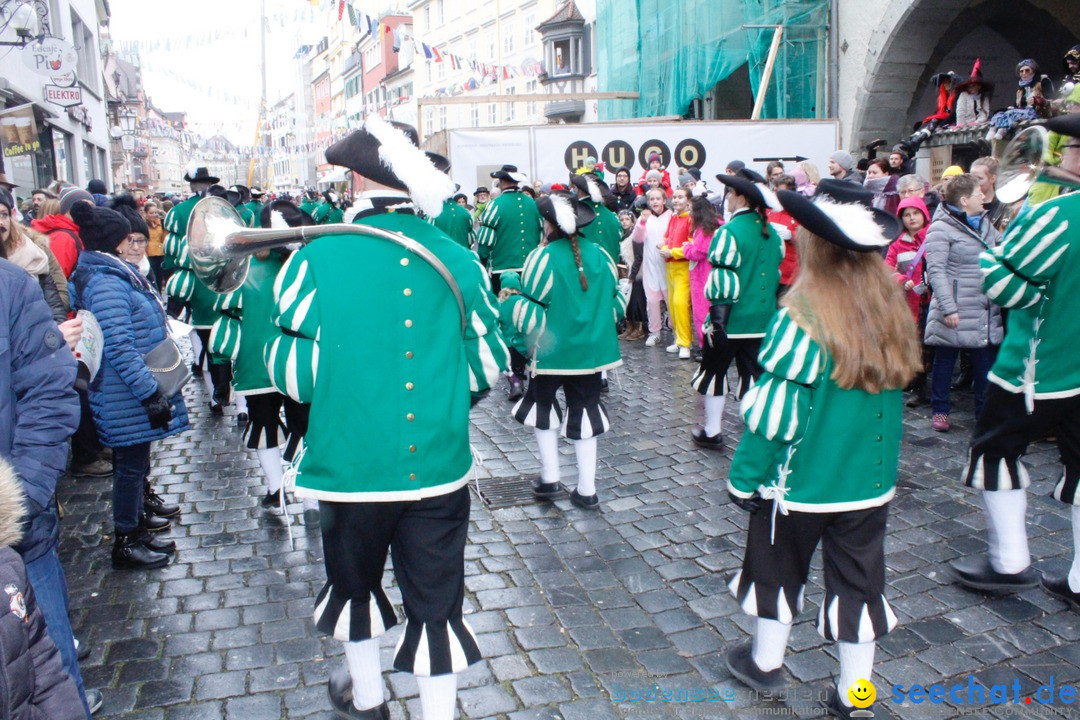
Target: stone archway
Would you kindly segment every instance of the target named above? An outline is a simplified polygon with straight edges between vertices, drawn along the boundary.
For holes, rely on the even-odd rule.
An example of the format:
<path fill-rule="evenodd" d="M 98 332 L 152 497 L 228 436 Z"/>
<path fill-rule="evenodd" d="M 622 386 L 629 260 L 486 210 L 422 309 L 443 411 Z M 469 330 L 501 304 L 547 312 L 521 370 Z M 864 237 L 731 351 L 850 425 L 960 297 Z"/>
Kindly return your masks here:
<path fill-rule="evenodd" d="M 1061 74 L 1058 63 L 1063 52 L 1078 41 L 1080 34 L 1080 12 L 1060 0 L 912 0 L 906 3 L 894 3 L 871 36 L 871 43 L 881 43 L 876 51 L 872 46 L 866 57 L 865 76 L 859 90 L 848 146 L 858 149 L 874 138 L 885 138 L 890 144 L 910 134 L 909 117 L 916 114 L 914 106 L 922 96 L 931 75 L 953 48 L 975 28 L 984 25 L 1017 49 L 1017 58 L 1034 57 L 1057 83 Z M 971 67 L 955 67 L 957 73 L 968 73 Z M 925 114 L 933 111 L 930 105 Z"/>

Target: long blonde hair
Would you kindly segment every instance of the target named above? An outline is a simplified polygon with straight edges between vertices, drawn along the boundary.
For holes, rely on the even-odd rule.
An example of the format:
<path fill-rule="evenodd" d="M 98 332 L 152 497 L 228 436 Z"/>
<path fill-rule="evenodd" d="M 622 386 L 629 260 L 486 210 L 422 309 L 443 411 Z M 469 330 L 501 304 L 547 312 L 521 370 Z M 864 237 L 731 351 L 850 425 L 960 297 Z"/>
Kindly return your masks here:
<path fill-rule="evenodd" d="M 827 350 L 833 361 L 832 378 L 841 389 L 857 388 L 871 393 L 905 387 L 922 367 L 921 350 L 910 312 L 898 284 L 893 281 L 879 255 L 844 249 L 801 228 L 797 240 L 801 267 L 795 283 L 781 303 L 790 309 L 793 319 Z"/>

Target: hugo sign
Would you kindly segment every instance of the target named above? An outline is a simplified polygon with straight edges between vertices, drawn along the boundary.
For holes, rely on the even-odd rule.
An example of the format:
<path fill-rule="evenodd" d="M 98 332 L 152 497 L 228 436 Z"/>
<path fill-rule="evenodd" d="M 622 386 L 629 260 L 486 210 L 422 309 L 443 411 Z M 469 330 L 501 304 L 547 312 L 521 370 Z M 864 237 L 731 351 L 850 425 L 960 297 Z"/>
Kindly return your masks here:
<path fill-rule="evenodd" d="M 61 39 L 53 37 L 45 37 L 41 41 L 28 44 L 22 51 L 23 62 L 26 67 L 37 74 L 50 77 L 62 75 L 75 70 L 78 60 L 75 48 L 70 44 Z"/>

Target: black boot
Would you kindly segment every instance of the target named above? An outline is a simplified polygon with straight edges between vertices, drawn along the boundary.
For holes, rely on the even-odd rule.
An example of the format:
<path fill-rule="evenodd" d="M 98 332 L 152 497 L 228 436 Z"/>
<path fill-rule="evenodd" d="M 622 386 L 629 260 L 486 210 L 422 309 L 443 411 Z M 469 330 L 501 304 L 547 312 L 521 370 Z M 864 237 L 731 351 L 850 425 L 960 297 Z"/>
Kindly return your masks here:
<path fill-rule="evenodd" d="M 525 390 L 525 386 L 523 381 L 517 374 L 512 374 L 508 377 L 509 387 L 507 397 L 509 401 L 516 401 L 523 397 Z"/>
<path fill-rule="evenodd" d="M 228 405 L 231 401 L 231 386 L 232 372 L 231 363 L 227 362 L 223 363 L 211 363 L 210 368 L 210 372 L 213 388 L 214 387 L 212 400 L 214 404 L 221 406 Z"/>
<path fill-rule="evenodd" d="M 145 533 L 141 528 L 129 533 L 116 533 L 112 555 L 113 566 L 118 568 L 141 569 L 149 569 L 161 567 L 167 564 L 169 560 L 168 555 L 151 550 L 143 544 L 143 537 Z"/>
<path fill-rule="evenodd" d="M 166 530 L 171 527 L 171 523 L 168 519 L 154 515 L 144 513 L 140 519 L 141 526 L 150 532 L 158 532 Z"/>
<path fill-rule="evenodd" d="M 144 508 L 145 514 L 165 518 L 174 517 L 180 513 L 180 506 L 172 504 L 166 504 L 162 498 L 157 494 L 149 480 L 147 479 L 144 484 Z"/>
<path fill-rule="evenodd" d="M 144 524 L 140 524 L 140 528 L 142 545 L 153 552 L 171 555 L 175 553 L 176 549 L 175 541 L 156 538 L 152 533 L 148 531 Z M 145 515 L 142 522 L 145 522 Z"/>

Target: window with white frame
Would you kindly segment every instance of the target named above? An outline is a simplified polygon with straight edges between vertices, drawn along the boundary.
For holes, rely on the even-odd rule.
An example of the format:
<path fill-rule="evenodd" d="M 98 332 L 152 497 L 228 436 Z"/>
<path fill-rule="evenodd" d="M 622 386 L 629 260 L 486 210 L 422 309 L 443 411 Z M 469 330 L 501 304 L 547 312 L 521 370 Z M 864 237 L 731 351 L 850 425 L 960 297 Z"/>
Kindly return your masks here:
<path fill-rule="evenodd" d="M 535 31 L 536 21 L 536 17 L 534 13 L 530 13 L 524 16 L 523 27 L 523 47 L 531 47 L 536 43 L 537 35 Z"/>
<path fill-rule="evenodd" d="M 514 50 L 514 45 L 515 25 L 512 15 L 503 18 L 501 30 L 502 38 L 502 48 L 504 54 L 511 54 Z"/>
<path fill-rule="evenodd" d="M 76 75 L 79 81 L 96 92 L 99 91 L 98 76 L 97 53 L 95 45 L 95 36 L 91 29 L 81 19 L 73 10 L 71 14 L 72 30 L 72 43 L 75 47 L 77 55 Z"/>
<path fill-rule="evenodd" d="M 444 0 L 435 0 L 435 21 L 437 25 L 441 26 L 444 22 Z"/>
<path fill-rule="evenodd" d="M 473 105 L 471 109 L 471 127 L 475 128 L 480 126 L 480 109 L 478 105 Z"/>
<path fill-rule="evenodd" d="M 498 121 L 497 118 L 497 103 L 489 103 L 488 106 L 488 124 L 492 126 L 496 125 Z"/>
<path fill-rule="evenodd" d="M 510 102 L 504 104 L 504 122 L 511 122 L 515 120 L 515 113 L 516 103 Z M 504 95 L 512 95 L 516 93 L 516 85 L 511 83 L 504 85 Z"/>
<path fill-rule="evenodd" d="M 447 105 L 443 105 L 439 107 L 439 123 L 440 129 L 447 129 Z"/>

